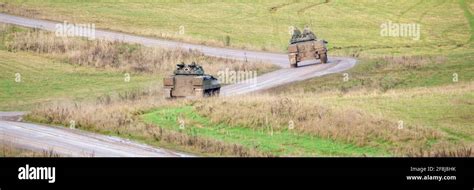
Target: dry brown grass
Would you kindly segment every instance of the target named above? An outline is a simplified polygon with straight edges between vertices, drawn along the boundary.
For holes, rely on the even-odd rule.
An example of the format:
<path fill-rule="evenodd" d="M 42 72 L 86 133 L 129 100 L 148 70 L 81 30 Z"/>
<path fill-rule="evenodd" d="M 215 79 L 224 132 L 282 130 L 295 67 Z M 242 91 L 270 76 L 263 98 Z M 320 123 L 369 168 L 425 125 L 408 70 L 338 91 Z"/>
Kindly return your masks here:
<path fill-rule="evenodd" d="M 176 148 L 183 151 L 198 153 L 202 153 L 206 155 L 233 156 L 268 156 L 253 149 L 249 149 L 237 144 L 230 144 L 215 140 L 169 130 L 154 125 L 146 124 L 140 121 L 139 115 L 143 113 L 147 110 L 162 106 L 180 106 L 182 102 L 167 101 L 160 95 L 161 91 L 155 91 L 151 90 L 147 92 L 142 92 L 138 91 L 126 93 L 128 95 L 106 96 L 98 98 L 93 102 L 76 102 L 66 101 L 53 103 L 39 107 L 25 117 L 27 120 L 51 124 L 56 124 L 65 126 L 69 126 L 71 120 L 75 120 L 75 127 L 79 129 L 115 135 L 136 140 L 141 140 L 146 143 L 171 148 Z"/>
<path fill-rule="evenodd" d="M 446 134 L 438 130 L 424 126 L 410 125 L 405 124 L 402 129 L 398 129 L 398 121 L 393 120 L 370 114 L 354 108 L 335 108 L 313 98 L 317 94 L 269 95 L 263 94 L 238 97 L 225 97 L 191 100 L 167 101 L 162 98 L 161 91 L 155 90 L 131 92 L 98 98 L 95 102 L 59 102 L 40 107 L 34 110 L 28 115 L 27 119 L 39 122 L 68 126 L 71 120 L 74 120 L 77 128 L 108 134 L 113 134 L 137 140 L 142 140 L 146 143 L 173 148 L 177 148 L 185 151 L 198 152 L 210 155 L 257 156 L 269 156 L 252 149 L 245 148 L 237 144 L 229 144 L 214 140 L 190 135 L 157 126 L 141 123 L 139 115 L 157 107 L 177 107 L 185 105 L 193 105 L 199 114 L 208 118 L 214 123 L 224 123 L 230 126 L 243 126 L 265 131 L 269 126 L 275 131 L 288 129 L 290 121 L 294 123 L 295 132 L 312 135 L 341 142 L 384 149 L 397 156 L 472 156 L 471 145 L 461 143 L 456 145 L 447 140 Z M 466 149 L 460 148 L 455 147 L 466 147 Z"/>
<path fill-rule="evenodd" d="M 413 147 L 419 147 L 430 150 L 438 145 L 429 146 L 429 141 L 435 139 L 444 143 L 444 134 L 430 128 L 411 125 L 404 125 L 402 129 L 398 128 L 398 121 L 389 120 L 381 117 L 368 114 L 360 110 L 347 108 L 340 109 L 328 106 L 313 98 L 318 94 L 303 94 L 297 95 L 293 94 L 292 96 L 253 95 L 244 97 L 234 97 L 214 99 L 206 99 L 195 103 L 197 110 L 204 116 L 209 118 L 214 122 L 222 122 L 231 125 L 245 126 L 257 129 L 262 129 L 270 126 L 275 130 L 286 130 L 291 122 L 294 123 L 295 129 L 301 133 L 312 134 L 321 137 L 355 144 L 359 146 L 367 146 L 385 148 L 398 155 L 403 155 L 411 151 Z"/>
<path fill-rule="evenodd" d="M 210 154 L 244 156 L 260 156 L 265 155 L 254 150 L 245 148 L 239 145 L 222 143 L 222 142 L 184 134 L 177 132 L 165 130 L 155 126 L 146 125 L 140 122 L 138 114 L 145 110 L 174 103 L 163 99 L 162 87 L 150 87 L 150 89 L 140 89 L 117 93 L 111 92 L 106 95 L 97 97 L 95 102 L 88 100 L 83 102 L 61 101 L 44 104 L 33 111 L 27 118 L 34 121 L 45 123 L 69 126 L 71 120 L 75 121 L 76 127 L 85 130 L 117 135 L 145 141 L 147 143 L 168 146 L 179 146 L 187 151 L 202 152 Z M 204 67 L 207 73 L 213 74 L 226 68 L 233 70 L 254 70 L 258 72 L 267 72 L 276 68 L 273 64 L 258 62 L 247 62 L 206 56 L 196 51 L 190 51 L 178 49 L 170 50 L 146 47 L 140 45 L 98 40 L 90 41 L 85 39 L 56 37 L 53 33 L 35 30 L 24 29 L 11 33 L 4 34 L 7 38 L 6 47 L 9 51 L 26 51 L 57 59 L 63 60 L 71 64 L 82 66 L 89 66 L 111 70 L 145 73 L 153 73 L 160 74 L 171 73 L 176 63 L 196 61 Z"/>
<path fill-rule="evenodd" d="M 454 95 L 472 92 L 474 91 L 474 81 L 470 82 L 457 83 L 446 85 L 431 87 L 419 87 L 395 89 L 391 89 L 385 92 L 379 90 L 373 89 L 368 88 L 368 89 L 363 88 L 359 89 L 355 89 L 344 93 L 342 93 L 337 89 L 324 91 L 322 92 L 317 92 L 318 97 L 327 98 L 335 97 L 358 98 L 362 97 L 373 98 L 379 97 L 402 98 L 412 98 L 417 96 L 421 96 L 448 95 Z M 279 95 L 290 95 L 294 93 L 288 92 L 280 92 Z M 473 101 L 467 100 L 466 104 L 474 104 L 474 99 Z M 301 91 L 300 94 L 309 93 L 307 94 L 311 94 L 314 92 L 305 92 Z"/>
<path fill-rule="evenodd" d="M 54 58 L 58 58 L 72 64 L 91 66 L 98 68 L 112 69 L 129 72 L 166 73 L 171 73 L 177 63 L 183 62 L 190 63 L 195 61 L 203 66 L 207 73 L 216 75 L 218 71 L 228 68 L 232 70 L 247 70 L 256 71 L 260 73 L 272 71 L 277 68 L 274 64 L 252 61 L 250 62 L 206 56 L 199 52 L 192 50 L 155 48 L 142 46 L 137 44 L 130 44 L 116 41 L 94 40 L 93 41 L 79 38 L 63 37 L 56 37 L 55 33 L 37 30 L 27 30 L 22 32 L 15 32 L 9 35 L 10 40 L 6 44 L 8 51 L 24 51 L 33 52 L 46 55 Z"/>
<path fill-rule="evenodd" d="M 429 151 L 421 149 L 415 149 L 415 148 L 409 151 L 406 155 L 409 157 L 474 157 L 474 152 L 472 147 L 464 146 L 460 147 L 462 148 L 457 148 L 455 149 L 447 147 L 445 148 L 440 148 L 436 150 L 431 150 Z"/>
<path fill-rule="evenodd" d="M 177 145 L 186 150 L 210 154 L 242 156 L 251 156 L 264 155 L 257 151 L 244 148 L 240 145 L 232 144 L 232 145 L 209 139 L 193 136 L 151 125 L 143 124 L 137 116 L 149 110 L 160 107 L 191 105 L 195 107 L 199 114 L 208 118 L 214 123 L 224 123 L 230 126 L 242 126 L 264 130 L 270 126 L 273 130 L 286 130 L 291 120 L 294 124 L 296 132 L 313 135 L 320 137 L 362 146 L 376 147 L 388 150 L 394 155 L 403 156 L 464 156 L 472 153 L 455 147 L 473 147 L 465 144 L 453 145 L 447 138 L 446 134 L 438 130 L 424 126 L 410 125 L 405 124 L 402 129 L 398 129 L 398 121 L 391 120 L 383 117 L 370 114 L 354 108 L 338 108 L 329 106 L 314 98 L 322 94 L 300 93 L 288 95 L 269 95 L 263 94 L 238 97 L 224 97 L 193 100 L 167 101 L 162 98 L 161 90 L 157 88 L 144 91 L 134 91 L 99 97 L 95 102 L 59 102 L 39 107 L 31 112 L 27 118 L 31 120 L 46 123 L 68 126 L 71 120 L 74 120 L 77 128 L 108 134 L 115 134 L 136 139 L 145 139 L 147 143 L 170 146 Z M 433 139 L 437 143 L 432 144 Z"/>
<path fill-rule="evenodd" d="M 16 147 L 13 145 L 9 143 L 5 142 L 0 142 L 0 157 L 60 157 L 60 155 L 56 153 L 52 150 L 44 151 L 34 151 L 26 149 Z"/>

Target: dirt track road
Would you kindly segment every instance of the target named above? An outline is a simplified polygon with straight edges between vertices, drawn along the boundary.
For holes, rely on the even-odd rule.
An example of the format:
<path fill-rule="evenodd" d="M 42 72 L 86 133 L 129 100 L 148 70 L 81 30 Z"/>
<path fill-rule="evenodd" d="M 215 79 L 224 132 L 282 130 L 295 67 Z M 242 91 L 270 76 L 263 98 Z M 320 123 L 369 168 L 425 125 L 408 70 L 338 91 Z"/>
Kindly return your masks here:
<path fill-rule="evenodd" d="M 179 48 L 199 50 L 207 55 L 212 56 L 244 60 L 261 60 L 270 62 L 281 67 L 281 69 L 276 71 L 259 76 L 255 82 L 242 81 L 242 83 L 226 86 L 221 89 L 221 94 L 225 96 L 230 96 L 253 92 L 266 89 L 293 82 L 321 76 L 328 74 L 340 72 L 351 68 L 356 64 L 356 60 L 351 58 L 337 57 L 329 57 L 329 64 L 314 64 L 320 61 L 309 61 L 302 63 L 303 66 L 296 68 L 289 68 L 288 58 L 286 54 L 273 53 L 243 50 L 212 47 L 206 46 L 138 36 L 117 32 L 101 30 L 97 29 L 95 33 L 96 39 L 118 40 L 119 41 L 142 44 L 146 46 L 151 46 L 169 48 Z M 71 130 L 63 128 L 24 123 L 15 121 L 6 121 L 1 119 L 3 115 L 12 115 L 12 113 L 0 113 L 0 137 L 10 137 L 9 142 L 14 143 L 20 146 L 41 150 L 48 150 L 52 149 L 56 152 L 62 154 L 76 156 L 186 156 L 186 155 L 167 150 L 153 148 L 145 145 L 136 144 L 126 140 L 102 135 L 93 134 L 77 130 Z M 26 18 L 4 14 L 0 14 L 0 22 L 51 31 L 55 31 L 57 22 Z"/>

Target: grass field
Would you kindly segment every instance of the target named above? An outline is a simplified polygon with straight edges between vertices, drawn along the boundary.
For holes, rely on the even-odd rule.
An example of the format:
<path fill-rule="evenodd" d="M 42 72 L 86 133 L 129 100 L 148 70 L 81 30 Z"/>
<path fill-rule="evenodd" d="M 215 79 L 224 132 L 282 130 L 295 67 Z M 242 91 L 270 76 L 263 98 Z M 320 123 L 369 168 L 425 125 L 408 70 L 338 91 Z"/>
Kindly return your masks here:
<path fill-rule="evenodd" d="M 329 55 L 353 56 L 359 59 L 356 67 L 346 72 L 294 83 L 268 90 L 260 94 L 231 98 L 217 98 L 188 101 L 163 102 L 147 96 L 139 96 L 136 101 L 121 100 L 108 104 L 85 101 L 53 104 L 34 109 L 28 118 L 33 121 L 65 125 L 73 118 L 78 122 L 78 128 L 129 138 L 156 145 L 207 155 L 261 156 L 266 155 L 289 156 L 473 156 L 474 74 L 474 20 L 472 13 L 474 2 L 467 0 L 397 1 L 345 1 L 341 0 L 319 1 L 244 1 L 221 1 L 210 3 L 203 1 L 172 2 L 168 1 L 149 1 L 142 3 L 127 0 L 121 1 L 0 1 L 0 12 L 64 22 L 92 23 L 101 28 L 143 35 L 218 46 L 285 52 L 289 38 L 289 27 L 309 25 L 318 36 L 329 41 Z M 43 94 L 43 90 L 32 86 L 26 88 L 34 94 L 23 99 L 30 104 L 45 98 L 80 97 L 81 93 L 96 96 L 90 89 L 98 92 L 122 89 L 123 72 L 140 62 L 125 62 L 119 71 L 108 68 L 101 69 L 78 66 L 73 64 L 56 69 L 57 57 L 47 52 L 35 54 L 21 50 L 17 53 L 0 51 L 6 67 L 23 69 L 27 76 L 36 75 L 26 63 L 47 64 L 43 78 L 64 79 L 61 84 L 50 86 L 43 84 L 50 94 Z M 409 37 L 382 37 L 380 25 L 389 21 L 395 23 L 420 24 L 420 40 Z M 12 109 L 21 106 L 23 102 L 15 102 L 18 91 L 15 92 L 14 73 L 11 68 L 0 82 L 10 93 L 5 95 L 5 108 Z M 140 74 L 136 86 L 155 80 L 151 75 Z M 254 67 L 267 72 L 273 68 L 264 66 Z M 85 78 L 76 73 L 68 74 L 69 70 L 80 70 Z M 186 122 L 186 129 L 180 129 L 180 118 Z M 288 130 L 289 120 L 296 126 L 293 130 Z M 156 69 L 155 74 L 163 73 L 167 69 Z M 96 114 L 100 110 L 105 113 Z"/>
<path fill-rule="evenodd" d="M 74 66 L 38 56 L 20 52 L 14 53 L 0 50 L 0 81 L 0 110 L 28 110 L 39 103 L 62 100 L 60 99 L 74 99 L 79 100 L 94 97 L 105 94 L 124 92 L 128 90 L 141 89 L 154 85 L 160 85 L 162 80 L 155 75 L 139 75 L 133 76 L 129 82 L 125 81 L 124 73 L 118 72 L 105 71 L 92 68 Z M 16 73 L 20 73 L 21 81 L 16 82 Z"/>
<path fill-rule="evenodd" d="M 427 127 L 441 130 L 449 134 L 449 138 L 455 141 L 464 140 L 468 142 L 474 141 L 474 131 L 472 127 L 474 120 L 472 116 L 474 109 L 473 103 L 474 97 L 473 87 L 474 83 L 460 85 L 446 86 L 436 88 L 405 90 L 395 90 L 385 94 L 377 94 L 373 95 L 367 94 L 349 95 L 337 98 L 333 96 L 322 96 L 321 100 L 329 104 L 341 107 L 355 107 L 373 113 L 377 113 L 388 118 L 397 118 L 407 124 L 418 124 Z"/>
<path fill-rule="evenodd" d="M 62 58 L 62 55 L 54 55 L 46 56 L 47 54 L 34 53 L 26 51 L 18 51 L 11 48 L 11 46 L 16 40 L 12 38 L 12 34 L 20 34 L 26 37 L 26 29 L 5 25 L 1 25 L 0 30 L 0 69 L 0 110 L 30 110 L 42 103 L 56 101 L 73 99 L 78 101 L 86 99 L 93 99 L 98 96 L 106 94 L 113 94 L 124 93 L 131 90 L 140 90 L 152 86 L 161 84 L 161 79 L 155 75 L 149 74 L 132 74 L 129 80 L 125 80 L 126 77 L 125 72 L 102 68 L 86 67 L 70 64 Z M 45 43 L 50 43 L 52 39 L 46 40 L 43 39 Z"/>
<path fill-rule="evenodd" d="M 427 53 L 431 54 L 442 53 L 453 49 L 470 47 L 473 38 L 474 30 L 472 12 L 474 5 L 473 1 L 452 0 L 413 1 L 409 0 L 397 1 L 375 1 L 370 0 L 356 1 L 333 0 L 325 1 L 294 0 L 290 1 L 282 0 L 273 1 L 269 0 L 257 1 L 245 0 L 219 1 L 211 3 L 199 0 L 182 2 L 164 1 L 148 1 L 141 3 L 134 1 L 100 1 L 92 3 L 87 1 L 59 1 L 55 0 L 39 1 L 4 1 L 3 12 L 53 20 L 81 23 L 95 23 L 96 27 L 150 36 L 176 39 L 193 42 L 224 46 L 226 37 L 230 37 L 230 45 L 234 47 L 264 50 L 282 51 L 286 49 L 289 38 L 289 26 L 303 27 L 308 24 L 317 35 L 329 41 L 334 53 L 347 54 L 357 53 L 373 55 L 390 54 L 414 54 Z M 384 37 L 380 36 L 380 25 L 389 21 L 400 23 L 416 23 L 421 25 L 421 40 L 413 40 L 409 38 Z"/>
<path fill-rule="evenodd" d="M 253 70 L 259 73 L 269 72 L 277 67 L 273 65 L 261 62 L 247 62 L 225 59 L 204 56 L 199 53 L 177 50 L 168 50 L 156 48 L 149 48 L 134 44 L 100 41 L 89 41 L 77 38 L 64 38 L 56 37 L 51 33 L 4 25 L 0 25 L 0 110 L 29 110 L 40 103 L 73 99 L 79 101 L 85 99 L 93 99 L 102 95 L 123 96 L 131 92 L 152 90 L 161 93 L 162 77 L 172 72 L 176 64 L 182 61 L 189 63 L 196 60 L 206 68 L 206 72 L 213 74 L 224 68 L 234 69 L 239 68 Z"/>

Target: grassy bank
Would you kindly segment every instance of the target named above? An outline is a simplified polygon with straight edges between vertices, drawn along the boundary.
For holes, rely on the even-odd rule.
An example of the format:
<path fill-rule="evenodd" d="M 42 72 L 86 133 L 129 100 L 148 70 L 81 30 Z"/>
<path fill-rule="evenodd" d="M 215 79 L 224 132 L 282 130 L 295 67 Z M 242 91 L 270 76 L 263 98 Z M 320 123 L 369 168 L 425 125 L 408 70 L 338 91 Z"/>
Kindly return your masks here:
<path fill-rule="evenodd" d="M 130 139 L 155 146 L 187 152 L 198 155 L 217 156 L 268 156 L 268 155 L 252 148 L 245 147 L 238 143 L 232 143 L 224 142 L 211 138 L 184 133 L 174 130 L 167 126 L 158 126 L 143 122 L 141 115 L 158 107 L 183 106 L 183 102 L 166 101 L 162 98 L 157 98 L 156 94 L 139 93 L 133 96 L 117 98 L 111 97 L 98 98 L 96 101 L 64 101 L 46 105 L 33 110 L 24 118 L 29 121 L 40 123 L 68 126 L 71 120 L 75 120 L 75 126 L 77 129 L 84 130 Z"/>
<path fill-rule="evenodd" d="M 273 129 L 273 125 L 263 126 L 259 129 L 253 129 L 242 126 L 230 126 L 225 123 L 213 123 L 208 118 L 200 116 L 194 107 L 188 106 L 181 107 L 161 108 L 146 114 L 143 117 L 146 122 L 154 124 L 160 127 L 176 131 L 180 131 L 192 136 L 196 136 L 214 139 L 227 143 L 239 144 L 245 147 L 252 148 L 271 155 L 278 156 L 361 156 L 388 155 L 385 151 L 380 149 L 367 147 L 359 147 L 352 144 L 338 142 L 328 139 L 295 132 L 291 129 L 285 130 Z"/>

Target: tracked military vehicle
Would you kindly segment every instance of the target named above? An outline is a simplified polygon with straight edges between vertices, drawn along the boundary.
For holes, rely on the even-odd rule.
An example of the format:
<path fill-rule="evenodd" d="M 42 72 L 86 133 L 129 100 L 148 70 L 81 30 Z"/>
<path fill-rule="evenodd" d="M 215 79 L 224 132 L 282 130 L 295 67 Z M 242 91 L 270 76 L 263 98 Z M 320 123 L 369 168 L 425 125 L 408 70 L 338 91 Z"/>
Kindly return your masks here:
<path fill-rule="evenodd" d="M 217 79 L 210 75 L 205 74 L 203 68 L 199 65 L 194 62 L 191 64 L 185 64 L 183 63 L 177 64 L 174 75 L 164 78 L 164 94 L 166 98 L 196 98 L 210 96 L 215 96 L 219 94 L 221 85 Z"/>
<path fill-rule="evenodd" d="M 297 67 L 299 62 L 306 60 L 315 59 L 320 59 L 321 63 L 327 63 L 328 61 L 327 53 L 327 49 L 326 45 L 328 42 L 324 40 L 320 40 L 306 27 L 302 33 L 298 28 L 295 28 L 288 48 L 289 58 L 291 68 L 292 67 Z"/>

